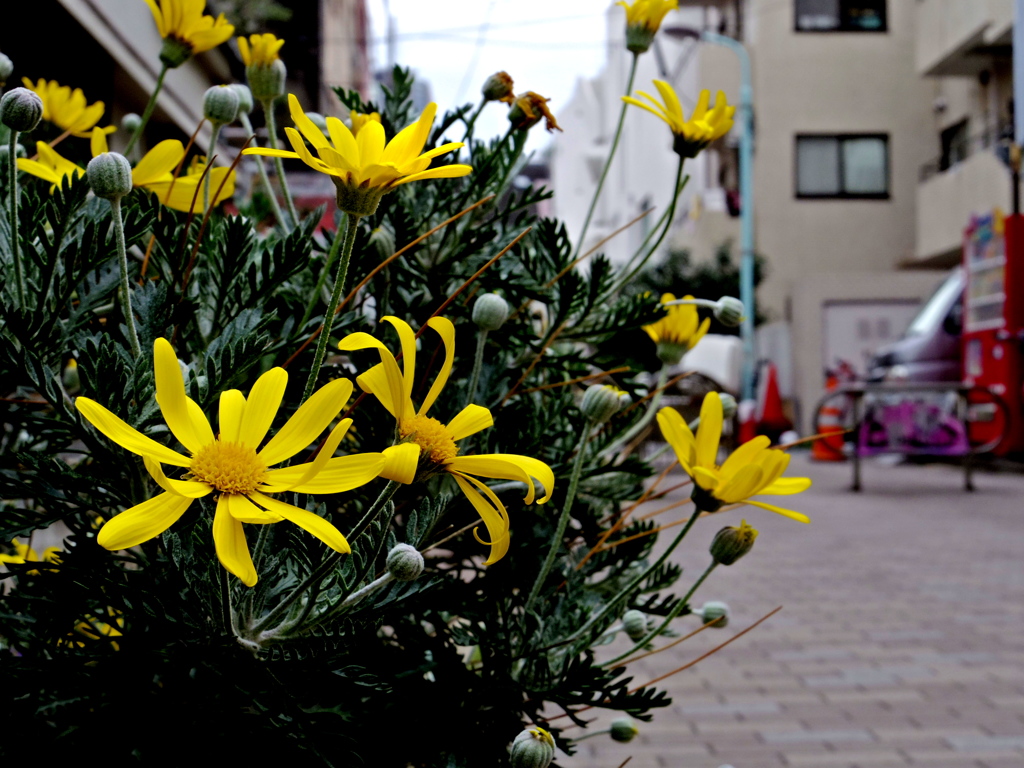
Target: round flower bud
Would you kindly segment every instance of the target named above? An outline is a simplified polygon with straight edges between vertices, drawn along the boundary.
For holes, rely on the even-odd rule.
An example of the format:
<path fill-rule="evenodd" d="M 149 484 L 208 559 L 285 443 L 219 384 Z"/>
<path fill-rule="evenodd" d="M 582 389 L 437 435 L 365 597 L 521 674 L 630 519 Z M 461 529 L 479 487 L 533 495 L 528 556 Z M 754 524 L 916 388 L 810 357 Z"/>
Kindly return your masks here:
<path fill-rule="evenodd" d="M 141 116 L 134 112 L 123 115 L 121 122 L 121 127 L 128 135 L 134 135 L 138 130 L 142 123 Z"/>
<path fill-rule="evenodd" d="M 310 111 L 305 113 L 306 117 L 320 130 L 326 135 L 329 131 L 327 125 L 325 116 L 317 112 Z"/>
<path fill-rule="evenodd" d="M 494 331 L 499 329 L 508 318 L 511 309 L 505 299 L 495 293 L 489 293 L 481 296 L 475 302 L 472 313 L 473 322 L 481 329 L 487 331 Z"/>
<path fill-rule="evenodd" d="M 500 71 L 488 77 L 481 89 L 483 97 L 487 101 L 499 101 L 511 104 L 514 100 L 513 85 L 513 80 L 505 71 Z"/>
<path fill-rule="evenodd" d="M 86 170 L 86 176 L 90 187 L 96 196 L 106 199 L 114 199 L 122 197 L 130 192 L 133 188 L 132 169 L 128 160 L 121 154 L 110 152 L 105 152 L 93 158 L 88 164 Z"/>
<path fill-rule="evenodd" d="M 222 85 L 209 88 L 204 94 L 203 107 L 204 117 L 214 124 L 225 125 L 235 121 L 239 112 L 240 100 L 238 93 L 231 87 Z"/>
<path fill-rule="evenodd" d="M 395 580 L 407 582 L 412 581 L 419 577 L 424 569 L 424 559 L 422 555 L 415 547 L 402 543 L 391 549 L 386 558 L 386 567 L 388 572 Z"/>
<path fill-rule="evenodd" d="M 17 87 L 9 91 L 0 98 L 0 121 L 10 129 L 20 132 L 32 131 L 38 124 L 42 116 L 43 108 L 42 99 L 34 92 L 24 87 Z"/>
<path fill-rule="evenodd" d="M 254 101 L 252 93 L 246 85 L 236 83 L 228 86 L 235 91 L 239 98 L 239 115 L 251 113 L 254 107 Z"/>
<path fill-rule="evenodd" d="M 721 529 L 715 536 L 710 547 L 710 552 L 716 563 L 723 565 L 731 565 L 750 551 L 758 535 L 758 531 L 749 526 L 744 519 L 739 527 L 728 526 Z"/>
<path fill-rule="evenodd" d="M 511 749 L 510 760 L 512 768 L 548 768 L 554 757 L 554 741 L 550 734 L 542 728 L 534 727 L 522 731 L 513 742 Z"/>
<path fill-rule="evenodd" d="M 641 611 L 634 609 L 630 609 L 623 614 L 622 623 L 623 627 L 629 638 L 636 642 L 638 642 L 646 636 L 648 631 L 647 624 L 647 616 Z"/>
<path fill-rule="evenodd" d="M 0 52 L 0 88 L 5 85 L 7 80 L 13 72 L 14 67 L 10 58 L 4 54 Z"/>
<path fill-rule="evenodd" d="M 716 319 L 724 325 L 731 327 L 735 327 L 740 325 L 744 317 L 744 305 L 739 299 L 729 296 L 724 296 L 719 299 L 716 306 L 713 311 Z"/>
<path fill-rule="evenodd" d="M 379 258 L 383 260 L 393 255 L 396 249 L 396 244 L 395 239 L 389 230 L 382 226 L 372 230 L 369 240 L 369 244 L 376 252 Z"/>
<path fill-rule="evenodd" d="M 246 68 L 246 76 L 253 98 L 261 103 L 272 101 L 284 94 L 287 70 L 282 60 L 278 58 L 268 65 L 253 63 Z"/>
<path fill-rule="evenodd" d="M 589 418 L 599 423 L 604 423 L 630 403 L 631 399 L 627 393 L 611 385 L 596 385 L 588 388 L 585 393 L 580 407 L 582 412 Z"/>
<path fill-rule="evenodd" d="M 698 612 L 701 616 L 704 624 L 710 624 L 714 621 L 713 628 L 721 629 L 727 626 L 729 619 L 729 607 L 726 603 L 719 601 L 707 601 Z"/>
<path fill-rule="evenodd" d="M 623 716 L 614 720 L 611 724 L 610 729 L 610 735 L 613 740 L 617 742 L 627 743 L 632 741 L 639 732 L 634 720 L 627 716 Z"/>
<path fill-rule="evenodd" d="M 719 393 L 723 415 L 723 419 L 728 420 L 733 418 L 736 414 L 738 408 L 738 404 L 734 396 L 728 393 Z"/>

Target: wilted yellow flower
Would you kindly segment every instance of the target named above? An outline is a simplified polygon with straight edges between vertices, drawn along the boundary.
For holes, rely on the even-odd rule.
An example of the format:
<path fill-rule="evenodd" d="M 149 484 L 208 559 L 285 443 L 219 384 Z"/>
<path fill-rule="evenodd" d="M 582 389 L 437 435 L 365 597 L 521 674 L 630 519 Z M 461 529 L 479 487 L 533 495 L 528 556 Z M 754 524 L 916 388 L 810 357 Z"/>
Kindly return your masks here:
<path fill-rule="evenodd" d="M 558 125 L 553 114 L 547 106 L 548 99 L 532 91 L 527 91 L 516 97 L 511 103 L 508 118 L 513 128 L 520 130 L 527 130 L 537 124 L 541 119 L 545 119 L 545 127 L 548 132 L 563 131 Z"/>
<path fill-rule="evenodd" d="M 167 67 L 174 68 L 179 66 L 191 56 L 211 49 L 227 41 L 233 34 L 234 28 L 221 13 L 217 18 L 203 14 L 206 0 L 146 0 L 154 17 L 158 31 L 165 43 L 159 57 Z"/>
<path fill-rule="evenodd" d="M 770 510 L 800 522 L 811 522 L 807 516 L 794 511 L 751 499 L 758 495 L 788 495 L 800 493 L 811 486 L 810 477 L 782 478 L 791 458 L 785 451 L 770 448 L 770 439 L 760 435 L 737 448 L 720 467 L 716 462 L 723 421 L 722 406 L 718 392 L 705 395 L 700 414 L 700 423 L 695 437 L 682 415 L 671 407 L 661 408 L 656 417 L 665 439 L 673 449 L 680 464 L 694 482 L 693 500 L 698 510 L 715 512 L 724 504 L 745 503 Z"/>
<path fill-rule="evenodd" d="M 338 207 L 347 213 L 362 216 L 372 214 L 383 195 L 400 185 L 423 179 L 458 177 L 472 172 L 471 166 L 458 164 L 429 168 L 432 159 L 464 146 L 462 142 L 448 143 L 426 152 L 422 151 L 430 132 L 436 112 L 436 103 L 428 104 L 418 121 L 400 131 L 390 142 L 386 142 L 384 130 L 379 122 L 368 120 L 362 126 L 357 137 L 339 118 L 326 117 L 330 139 L 307 117 L 295 96 L 289 93 L 288 99 L 291 116 L 298 130 L 286 126 L 285 132 L 294 151 L 265 148 L 247 148 L 242 153 L 248 155 L 260 155 L 300 159 L 316 171 L 329 175 L 337 188 Z M 305 141 L 312 145 L 318 156 L 314 157 L 307 147 Z"/>
<path fill-rule="evenodd" d="M 666 307 L 667 314 L 656 322 L 642 327 L 658 347 L 658 356 L 661 361 L 670 365 L 678 364 L 685 353 L 694 348 L 710 327 L 710 318 L 700 321 L 696 307 L 692 305 L 674 305 Z M 666 293 L 661 296 L 661 304 L 665 305 L 677 299 L 672 293 Z M 684 299 L 693 299 L 693 296 L 687 295 Z"/>
<path fill-rule="evenodd" d="M 382 454 L 361 454 L 332 458 L 352 421 L 346 418 L 336 425 L 313 462 L 272 469 L 268 467 L 290 458 L 309 446 L 336 417 L 351 395 L 352 383 L 345 378 L 332 381 L 313 394 L 269 441 L 263 442 L 283 399 L 288 377 L 283 368 L 273 368 L 259 377 L 246 398 L 238 389 L 220 393 L 219 431 L 216 435 L 199 406 L 187 396 L 179 363 L 169 342 L 161 338 L 154 343 L 156 399 L 169 429 L 191 455 L 186 456 L 138 432 L 107 409 L 85 396 L 74 401 L 79 412 L 100 432 L 125 449 L 142 456 L 147 471 L 164 492 L 107 520 L 97 537 L 97 543 L 110 550 L 128 549 L 160 534 L 176 522 L 197 497 L 218 495 L 213 527 L 215 550 L 222 565 L 250 587 L 258 581 L 241 523 L 268 524 L 287 519 L 318 538 L 337 552 L 349 552 L 348 541 L 333 525 L 317 515 L 267 495 L 289 491 L 300 493 L 337 493 L 359 487 L 377 477 L 386 460 Z M 167 478 L 160 464 L 188 469 L 181 479 Z"/>
<path fill-rule="evenodd" d="M 493 418 L 488 408 L 468 404 L 447 425 L 427 415 L 447 382 L 454 363 L 455 327 L 447 318 L 434 317 L 427 322 L 442 338 L 446 353 L 440 372 L 417 411 L 412 400 L 416 354 L 416 339 L 411 327 L 398 317 L 383 317 L 398 332 L 403 356 L 401 372 L 393 354 L 384 344 L 368 334 L 359 332 L 351 334 L 340 341 L 339 350 L 378 349 L 382 362 L 356 378 L 357 384 L 366 392 L 375 396 L 397 421 L 399 435 L 404 442 L 385 451 L 388 461 L 380 475 L 403 484 L 425 479 L 440 473 L 450 474 L 481 517 L 489 533 L 490 542 L 484 542 L 474 530 L 477 540 L 492 547 L 485 565 L 497 562 L 507 552 L 509 541 L 509 518 L 505 507 L 490 488 L 472 476 L 522 481 L 527 487 L 525 503 L 533 503 L 535 496 L 533 477 L 541 483 L 546 493 L 537 503 L 549 501 L 554 485 L 554 474 L 548 465 L 534 458 L 515 454 L 459 455 L 458 441 L 493 426 Z"/>
<path fill-rule="evenodd" d="M 83 92 L 79 87 L 73 90 L 68 86 L 62 86 L 56 81 L 48 81 L 41 78 L 34 84 L 27 78 L 23 77 L 22 81 L 25 87 L 39 95 L 43 103 L 42 119 L 46 120 L 77 137 L 86 137 L 104 114 L 105 104 L 101 100 L 89 105 Z M 103 129 L 107 133 L 115 131 L 117 126 L 109 126 Z"/>
<path fill-rule="evenodd" d="M 622 1 L 616 3 L 624 8 L 626 13 L 627 33 L 627 48 L 635 53 L 642 53 L 649 48 L 657 31 L 668 12 L 678 9 L 678 0 L 633 0 L 632 4 Z"/>
<path fill-rule="evenodd" d="M 248 40 L 244 37 L 238 37 L 237 41 L 242 61 L 247 67 L 254 64 L 260 66 L 269 66 L 279 58 L 279 52 L 285 41 L 278 38 L 272 33 L 250 35 Z"/>
<path fill-rule="evenodd" d="M 623 96 L 623 100 L 655 115 L 668 124 L 675 137 L 673 150 L 683 158 L 693 158 L 711 142 L 725 135 L 732 127 L 736 107 L 728 105 L 724 92 L 718 90 L 714 107 L 709 110 L 710 92 L 706 89 L 701 91 L 693 113 L 689 120 L 685 119 L 683 109 L 672 86 L 665 81 L 653 80 L 664 103 L 641 91 L 636 92 L 649 101 L 649 105 L 631 96 Z"/>

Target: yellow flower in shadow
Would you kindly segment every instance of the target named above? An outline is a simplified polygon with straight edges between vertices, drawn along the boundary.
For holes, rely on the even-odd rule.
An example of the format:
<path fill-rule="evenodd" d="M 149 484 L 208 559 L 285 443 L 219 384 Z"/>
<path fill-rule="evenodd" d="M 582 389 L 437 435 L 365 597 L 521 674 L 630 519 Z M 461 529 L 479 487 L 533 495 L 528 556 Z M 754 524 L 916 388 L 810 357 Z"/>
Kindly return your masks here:
<path fill-rule="evenodd" d="M 343 351 L 377 349 L 382 362 L 356 378 L 357 384 L 366 392 L 375 396 L 396 420 L 401 443 L 384 451 L 388 461 L 380 475 L 397 482 L 410 483 L 444 473 L 451 475 L 480 516 L 491 539 L 485 543 L 474 530 L 477 540 L 492 547 L 485 565 L 497 562 L 507 552 L 509 543 L 509 518 L 506 508 L 491 489 L 475 477 L 521 481 L 527 488 L 525 504 L 535 501 L 534 478 L 542 485 L 545 495 L 536 502 L 542 504 L 550 499 L 554 485 L 554 474 L 548 465 L 536 459 L 516 454 L 459 455 L 458 441 L 493 426 L 493 419 L 489 409 L 476 405 L 468 405 L 446 424 L 427 414 L 447 383 L 454 363 L 455 328 L 450 320 L 440 317 L 431 318 L 426 324 L 441 336 L 445 349 L 445 359 L 440 372 L 417 410 L 412 400 L 416 357 L 416 338 L 410 326 L 399 318 L 389 316 L 382 318 L 392 325 L 399 335 L 403 358 L 401 371 L 393 354 L 383 343 L 366 333 L 358 332 L 345 337 L 338 346 Z"/>
<path fill-rule="evenodd" d="M 238 37 L 237 41 L 242 61 L 247 67 L 254 64 L 258 66 L 268 66 L 279 59 L 279 52 L 285 41 L 270 33 L 264 34 L 254 34 L 249 36 L 248 40 L 244 37 Z"/>
<path fill-rule="evenodd" d="M 27 78 L 23 77 L 22 81 L 25 87 L 39 95 L 43 103 L 42 118 L 77 137 L 86 137 L 104 114 L 105 104 L 101 100 L 89 105 L 83 92 L 79 87 L 73 90 L 68 86 L 62 86 L 56 81 L 48 81 L 41 78 L 34 84 Z M 116 130 L 116 125 L 101 129 L 107 134 Z"/>
<path fill-rule="evenodd" d="M 44 550 L 41 556 L 30 546 L 15 539 L 10 543 L 14 549 L 15 555 L 0 554 L 0 563 L 20 564 L 33 563 L 44 563 L 59 564 L 61 560 L 59 547 L 49 547 Z M 28 575 L 39 575 L 39 570 L 30 570 Z"/>
<path fill-rule="evenodd" d="M 693 158 L 712 141 L 722 137 L 732 128 L 736 107 L 728 104 L 724 92 L 717 91 L 714 108 L 710 108 L 710 92 L 706 88 L 700 92 L 694 111 L 687 121 L 678 97 L 670 84 L 659 79 L 652 81 L 662 98 L 662 102 L 642 91 L 637 91 L 649 104 L 631 96 L 622 96 L 623 101 L 641 108 L 655 115 L 668 124 L 674 136 L 674 152 L 685 158 Z"/>
<path fill-rule="evenodd" d="M 211 49 L 227 41 L 234 34 L 234 26 L 227 22 L 223 13 L 216 18 L 203 14 L 206 0 L 146 0 L 155 20 L 158 32 L 165 42 L 160 58 L 168 67 L 178 67 L 191 56 Z"/>
<path fill-rule="evenodd" d="M 246 398 L 238 389 L 221 392 L 219 406 L 220 433 L 216 435 L 200 407 L 186 394 L 180 365 L 169 342 L 161 338 L 154 343 L 156 401 L 171 432 L 189 452 L 188 457 L 142 434 L 87 396 L 75 399 L 78 411 L 100 432 L 125 449 L 142 457 L 149 474 L 164 492 L 115 516 L 104 524 L 97 537 L 98 544 L 110 550 L 128 549 L 161 534 L 177 521 L 197 497 L 217 494 L 213 536 L 217 556 L 225 568 L 251 587 L 258 579 L 248 549 L 242 523 L 267 524 L 289 520 L 340 553 L 350 551 L 347 540 L 332 524 L 317 515 L 274 498 L 271 494 L 285 492 L 332 494 L 357 488 L 376 478 L 386 462 L 381 453 L 333 457 L 352 420 L 345 419 L 336 424 L 314 461 L 276 469 L 270 467 L 306 449 L 339 414 L 354 388 L 346 378 L 332 381 L 313 394 L 269 441 L 263 443 L 282 401 L 288 377 L 283 368 L 273 368 L 259 377 Z M 161 463 L 188 470 L 180 480 L 166 477 Z"/>
<path fill-rule="evenodd" d="M 658 347 L 658 357 L 667 364 L 677 364 L 685 353 L 693 349 L 708 331 L 711 319 L 706 317 L 702 323 L 699 319 L 697 308 L 693 305 L 675 305 L 666 307 L 666 315 L 654 323 L 642 327 Z M 664 293 L 661 298 L 662 306 L 677 299 L 672 293 Z M 687 295 L 683 299 L 693 299 L 693 296 Z"/>
<path fill-rule="evenodd" d="M 661 408 L 656 417 L 665 439 L 673 449 L 681 466 L 694 481 L 693 502 L 700 511 L 715 512 L 724 504 L 745 503 L 766 509 L 806 524 L 811 520 L 804 514 L 751 499 L 759 495 L 790 495 L 800 493 L 811 486 L 811 479 L 803 477 L 791 478 L 782 477 L 792 457 L 784 451 L 769 448 L 771 440 L 764 436 L 759 436 L 743 444 L 732 453 L 720 467 L 716 462 L 723 422 L 722 405 L 718 393 L 713 392 L 706 395 L 702 404 L 699 427 L 695 436 L 681 415 L 671 407 Z"/>

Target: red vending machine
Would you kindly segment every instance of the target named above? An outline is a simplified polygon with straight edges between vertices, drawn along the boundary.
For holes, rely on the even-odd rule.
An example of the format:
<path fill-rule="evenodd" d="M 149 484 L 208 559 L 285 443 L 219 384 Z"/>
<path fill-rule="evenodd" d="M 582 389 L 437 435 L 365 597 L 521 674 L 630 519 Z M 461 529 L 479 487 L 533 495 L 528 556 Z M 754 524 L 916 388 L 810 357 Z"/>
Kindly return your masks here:
<path fill-rule="evenodd" d="M 1006 410 L 989 407 L 990 419 L 983 418 L 985 396 L 977 397 L 976 414 L 970 426 L 971 441 L 976 445 L 996 439 L 1002 431 L 1003 437 L 994 451 L 999 455 L 1024 450 L 1024 409 L 1022 405 L 1024 377 L 1024 215 L 1003 216 L 997 209 L 993 214 L 973 219 L 965 231 L 963 254 L 963 265 L 966 278 L 962 342 L 964 383 L 987 390 L 1005 401 Z"/>

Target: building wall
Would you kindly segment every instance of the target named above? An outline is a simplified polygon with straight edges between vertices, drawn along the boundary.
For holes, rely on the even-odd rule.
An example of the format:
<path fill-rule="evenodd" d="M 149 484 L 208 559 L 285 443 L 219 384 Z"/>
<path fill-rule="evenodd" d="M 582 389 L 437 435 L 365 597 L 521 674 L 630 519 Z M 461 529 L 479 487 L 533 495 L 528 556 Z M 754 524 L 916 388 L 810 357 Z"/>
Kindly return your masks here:
<path fill-rule="evenodd" d="M 318 110 L 327 115 L 337 115 L 345 112 L 333 91 L 334 86 L 358 91 L 365 96 L 369 95 L 370 79 L 370 69 L 368 57 L 368 19 L 365 0 L 320 0 L 321 6 L 320 56 L 321 60 L 321 92 L 318 99 Z"/>

